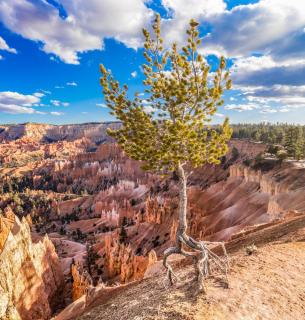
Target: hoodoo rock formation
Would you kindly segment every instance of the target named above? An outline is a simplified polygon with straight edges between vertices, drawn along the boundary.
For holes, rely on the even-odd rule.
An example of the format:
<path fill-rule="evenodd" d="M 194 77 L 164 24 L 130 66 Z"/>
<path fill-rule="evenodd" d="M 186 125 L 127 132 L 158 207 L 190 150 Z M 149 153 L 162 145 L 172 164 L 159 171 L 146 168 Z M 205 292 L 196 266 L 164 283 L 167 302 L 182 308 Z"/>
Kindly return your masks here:
<path fill-rule="evenodd" d="M 72 298 L 74 302 L 76 300 L 86 293 L 86 291 L 92 283 L 92 279 L 91 278 L 87 271 L 77 262 L 77 263 L 71 265 L 71 272 L 73 280 Z"/>
<path fill-rule="evenodd" d="M 172 245 L 175 240 L 177 225 L 177 177 L 173 175 L 163 179 L 150 173 L 142 171 L 139 163 L 128 158 L 106 135 L 105 131 L 108 126 L 118 126 L 118 123 L 57 126 L 29 124 L 13 126 L 0 126 L 0 212 L 0 319 L 50 319 L 59 310 L 57 297 L 66 305 L 83 299 L 89 289 L 97 294 L 100 282 L 108 290 L 126 285 L 131 281 L 142 280 L 158 263 L 165 249 Z M 296 216 L 305 210 L 305 167 L 291 161 L 280 164 L 274 159 L 256 160 L 257 155 L 265 151 L 265 144 L 233 140 L 230 143 L 230 152 L 222 158 L 219 166 L 208 165 L 195 169 L 189 177 L 188 196 L 189 233 L 197 239 L 233 241 L 237 235 L 248 233 L 250 225 L 255 227 Z"/>

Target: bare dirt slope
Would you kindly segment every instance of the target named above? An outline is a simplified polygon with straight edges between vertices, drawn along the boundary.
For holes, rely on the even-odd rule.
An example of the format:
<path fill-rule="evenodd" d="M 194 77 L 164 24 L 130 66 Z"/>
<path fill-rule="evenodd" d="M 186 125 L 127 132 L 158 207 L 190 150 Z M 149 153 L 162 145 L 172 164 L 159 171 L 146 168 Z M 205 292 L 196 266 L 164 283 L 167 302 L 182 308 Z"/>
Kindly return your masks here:
<path fill-rule="evenodd" d="M 201 320 L 233 319 L 244 320 L 273 319 L 282 320 L 305 320 L 305 215 L 287 218 L 272 225 L 261 226 L 245 231 L 226 245 L 231 252 L 230 289 L 225 289 L 222 284 L 222 279 L 212 278 L 207 281 L 208 292 L 206 296 L 202 295 L 196 295 L 196 287 L 193 281 L 194 274 L 191 266 L 186 265 L 185 261 L 181 263 L 181 268 L 178 274 L 179 280 L 175 287 L 169 287 L 162 271 L 156 276 L 145 279 L 140 282 L 127 284 L 122 290 L 121 287 L 102 289 L 92 303 L 85 308 L 87 312 L 81 316 L 77 317 L 78 310 L 84 302 L 84 297 L 77 301 L 73 307 L 56 319 L 102 320 L 150 320 L 154 319 Z M 252 242 L 258 243 L 258 251 L 250 256 L 245 253 L 245 246 Z"/>
<path fill-rule="evenodd" d="M 196 297 L 194 282 L 189 282 L 192 271 L 191 267 L 186 268 L 179 274 L 180 278 L 179 283 L 176 288 L 167 288 L 164 284 L 164 278 L 161 276 L 157 278 L 152 278 L 142 281 L 139 285 L 131 287 L 106 303 L 101 305 L 77 319 L 95 320 L 99 319 L 108 320 L 119 319 L 123 320 L 170 319 L 197 320 L 236 319 L 245 320 L 268 319 L 272 320 L 279 319 L 305 319 L 305 242 L 300 242 L 292 243 L 272 244 L 259 249 L 257 254 L 248 257 L 241 251 L 233 257 L 232 268 L 230 275 L 230 289 L 223 289 L 219 282 L 212 279 L 208 280 L 208 293 L 206 297 L 202 295 Z"/>

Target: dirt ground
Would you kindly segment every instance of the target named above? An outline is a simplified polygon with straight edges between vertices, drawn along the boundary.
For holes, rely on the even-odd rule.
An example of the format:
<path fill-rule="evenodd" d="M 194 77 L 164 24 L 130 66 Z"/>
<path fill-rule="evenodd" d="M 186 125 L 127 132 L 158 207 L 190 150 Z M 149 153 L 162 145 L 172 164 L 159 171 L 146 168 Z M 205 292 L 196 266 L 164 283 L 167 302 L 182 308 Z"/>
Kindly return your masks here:
<path fill-rule="evenodd" d="M 196 295 L 196 286 L 193 280 L 194 275 L 191 265 L 178 272 L 179 280 L 174 287 L 169 287 L 164 275 L 146 279 L 134 285 L 128 285 L 124 290 L 119 292 L 110 299 L 102 299 L 106 301 L 76 319 L 81 320 L 95 320 L 99 319 L 108 320 L 163 320 L 167 319 L 176 320 L 217 320 L 221 319 L 232 320 L 305 320 L 305 241 L 288 242 L 285 238 L 281 242 L 267 244 L 262 247 L 253 255 L 246 255 L 244 248 L 240 250 L 231 257 L 231 268 L 229 276 L 230 288 L 224 289 L 222 279 L 207 279 L 207 285 L 208 291 L 207 295 Z"/>

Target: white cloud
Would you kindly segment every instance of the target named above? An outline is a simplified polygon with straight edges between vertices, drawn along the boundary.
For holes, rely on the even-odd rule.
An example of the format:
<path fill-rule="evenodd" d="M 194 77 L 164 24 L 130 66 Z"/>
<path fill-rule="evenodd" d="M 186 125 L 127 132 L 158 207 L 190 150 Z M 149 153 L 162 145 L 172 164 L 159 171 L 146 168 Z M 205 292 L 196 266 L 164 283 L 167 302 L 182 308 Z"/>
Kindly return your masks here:
<path fill-rule="evenodd" d="M 204 0 L 206 1 L 198 0 L 187 0 L 189 1 L 181 0 L 162 0 L 163 6 L 173 14 L 173 18 L 181 17 L 185 17 L 187 19 L 195 18 L 197 19 L 201 17 L 210 17 L 217 14 L 225 12 L 226 7 L 226 3 L 222 0 Z"/>
<path fill-rule="evenodd" d="M 57 116 L 65 115 L 64 114 L 63 112 L 59 112 L 54 111 L 49 113 L 52 115 Z"/>
<path fill-rule="evenodd" d="M 8 113 L 13 114 L 32 114 L 36 113 L 37 114 L 42 112 L 38 111 L 37 111 L 33 108 L 32 107 L 40 104 L 40 98 L 42 97 L 39 93 L 35 93 L 31 95 L 25 95 L 17 92 L 7 91 L 3 91 L 5 92 L 0 92 L 0 112 Z"/>
<path fill-rule="evenodd" d="M 278 110 L 270 108 L 271 109 L 266 108 L 268 109 L 263 109 L 259 111 L 259 113 L 264 114 L 268 114 L 277 113 L 278 111 Z"/>
<path fill-rule="evenodd" d="M 88 112 L 80 112 L 83 114 L 88 114 Z"/>
<path fill-rule="evenodd" d="M 147 101 L 149 100 L 143 99 L 141 101 L 142 104 L 147 105 L 151 102 Z"/>
<path fill-rule="evenodd" d="M 99 50 L 103 48 L 103 39 L 107 37 L 112 37 L 129 47 L 136 48 L 140 46 L 141 42 L 141 28 L 146 25 L 152 16 L 152 11 L 146 7 L 144 0 L 131 0 L 127 1 L 113 0 L 105 0 L 101 1 L 93 0 L 80 1 L 60 0 L 58 1 L 64 8 L 67 13 L 67 19 L 60 17 L 57 8 L 45 1 L 13 0 L 0 2 L 0 19 L 8 29 L 19 34 L 28 39 L 41 42 L 43 51 L 47 53 L 56 55 L 64 62 L 72 64 L 79 64 L 79 54 L 91 50 Z"/>
<path fill-rule="evenodd" d="M 3 56 L 0 55 L 0 60 L 3 60 L 4 59 Z"/>
<path fill-rule="evenodd" d="M 223 0 L 187 0 L 189 1 L 181 0 L 162 0 L 162 4 L 168 12 L 172 18 L 162 21 L 162 32 L 165 38 L 165 41 L 167 45 L 173 42 L 181 43 L 186 37 L 185 31 L 188 26 L 190 19 L 194 18 L 199 21 L 204 21 L 208 18 L 210 18 L 225 11 L 226 5 Z"/>
<path fill-rule="evenodd" d="M 64 87 L 65 86 L 60 86 L 58 85 L 54 87 L 57 89 L 63 89 Z"/>
<path fill-rule="evenodd" d="M 70 105 L 69 104 L 68 102 L 64 102 L 57 100 L 50 100 L 51 104 L 58 107 L 58 106 L 62 106 L 66 107 Z"/>
<path fill-rule="evenodd" d="M 234 110 L 239 112 L 255 110 L 256 109 L 258 109 L 258 106 L 254 104 L 230 104 L 223 107 L 227 110 Z"/>
<path fill-rule="evenodd" d="M 0 50 L 8 51 L 8 52 L 16 54 L 17 53 L 16 49 L 12 48 L 9 47 L 4 39 L 0 36 Z"/>
<path fill-rule="evenodd" d="M 75 86 L 79 85 L 75 82 L 73 81 L 71 82 L 67 82 L 66 85 L 69 86 Z"/>
<path fill-rule="evenodd" d="M 219 53 L 219 50 L 223 54 L 237 57 L 250 55 L 254 53 L 260 53 L 265 54 L 269 52 L 279 52 L 286 39 L 292 41 L 299 35 L 298 31 L 303 30 L 305 23 L 305 8 L 303 0 L 293 0 L 289 1 L 283 0 L 262 0 L 257 3 L 237 6 L 230 11 L 226 11 L 219 15 L 212 17 L 209 21 L 213 26 L 212 32 L 204 39 L 202 50 L 208 53 Z M 299 45 L 298 51 L 300 52 L 299 57 L 303 57 L 304 51 L 304 46 Z M 286 53 L 282 49 L 283 59 Z M 299 39 L 299 44 L 301 44 L 301 39 Z"/>
<path fill-rule="evenodd" d="M 102 103 L 97 103 L 96 106 L 104 108 L 108 108 L 106 104 Z"/>
<path fill-rule="evenodd" d="M 148 105 L 147 104 L 144 108 L 144 112 L 148 113 L 152 113 L 156 111 L 152 106 Z"/>
<path fill-rule="evenodd" d="M 133 71 L 131 74 L 132 77 L 135 78 L 137 77 L 137 71 Z"/>
<path fill-rule="evenodd" d="M 27 95 L 21 94 L 17 92 L 6 91 L 4 92 L 0 92 L 0 103 L 8 105 L 12 105 L 17 104 L 15 105 L 29 106 L 40 102 L 40 97 L 36 96 L 35 94 L 31 95 Z"/>
<path fill-rule="evenodd" d="M 241 58 L 236 60 L 232 68 L 232 77 L 235 89 L 240 89 L 245 97 L 251 102 L 264 103 L 274 102 L 285 107 L 294 106 L 298 106 L 300 107 L 305 105 L 305 62 L 299 61 L 292 62 L 288 61 L 277 62 L 270 56 L 262 56 L 260 57 L 255 57 Z"/>
<path fill-rule="evenodd" d="M 226 116 L 224 114 L 220 113 L 216 113 L 214 114 L 216 117 L 223 118 Z"/>
<path fill-rule="evenodd" d="M 26 107 L 12 104 L 6 104 L 0 103 L 0 112 L 2 112 L 12 114 L 32 114 L 36 112 L 33 108 Z"/>
<path fill-rule="evenodd" d="M 50 101 L 52 105 L 53 104 L 55 106 L 60 106 L 61 104 L 62 103 L 58 100 L 52 100 Z"/>
<path fill-rule="evenodd" d="M 232 68 L 232 78 L 235 88 L 249 86 L 259 86 L 282 85 L 294 85 L 296 86 L 305 85 L 305 61 L 285 62 L 277 62 L 269 56 L 262 56 L 260 57 L 255 57 L 241 58 L 236 60 Z"/>
<path fill-rule="evenodd" d="M 38 1 L 34 2 L 25 0 L 11 0 L 8 2 L 0 2 L 0 19 L 8 29 L 19 34 L 28 39 L 35 41 L 40 41 L 42 44 L 42 50 L 47 53 L 52 53 L 58 56 L 63 61 L 67 63 L 75 64 L 79 63 L 77 52 L 82 52 L 102 48 L 102 43 L 98 36 L 89 33 L 76 25 L 69 19 L 64 20 L 58 15 L 58 10 L 51 5 L 46 1 Z"/>
<path fill-rule="evenodd" d="M 52 92 L 48 90 L 38 89 L 45 94 L 51 94 Z"/>
<path fill-rule="evenodd" d="M 34 96 L 39 98 L 43 98 L 41 97 L 45 96 L 45 94 L 41 92 L 37 92 L 33 94 L 35 95 Z"/>

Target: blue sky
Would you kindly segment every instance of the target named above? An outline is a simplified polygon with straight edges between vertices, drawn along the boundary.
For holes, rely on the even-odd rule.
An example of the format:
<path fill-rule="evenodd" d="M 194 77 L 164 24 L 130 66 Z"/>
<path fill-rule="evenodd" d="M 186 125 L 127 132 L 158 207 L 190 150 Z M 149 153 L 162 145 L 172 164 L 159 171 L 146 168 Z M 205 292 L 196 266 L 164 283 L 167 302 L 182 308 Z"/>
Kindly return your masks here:
<path fill-rule="evenodd" d="M 231 65 L 233 84 L 233 90 L 225 95 L 225 105 L 219 109 L 214 122 L 221 122 L 225 116 L 229 116 L 232 122 L 259 122 L 263 121 L 300 123 L 305 124 L 305 5 L 303 0 L 261 0 L 254 1 L 242 0 L 238 1 L 210 0 L 127 0 L 0 0 L 0 123 L 43 122 L 58 124 L 113 120 L 104 105 L 99 82 L 99 64 L 102 63 L 112 70 L 117 79 L 128 84 L 132 92 L 136 90 L 141 91 L 143 77 L 140 66 L 143 62 L 141 28 L 149 26 L 156 10 L 162 17 L 162 29 L 166 45 L 174 41 L 181 45 L 185 38 L 185 29 L 189 20 L 194 17 L 201 25 L 202 45 L 199 50 L 205 55 L 208 62 L 214 67 L 220 55 L 225 55 Z"/>

